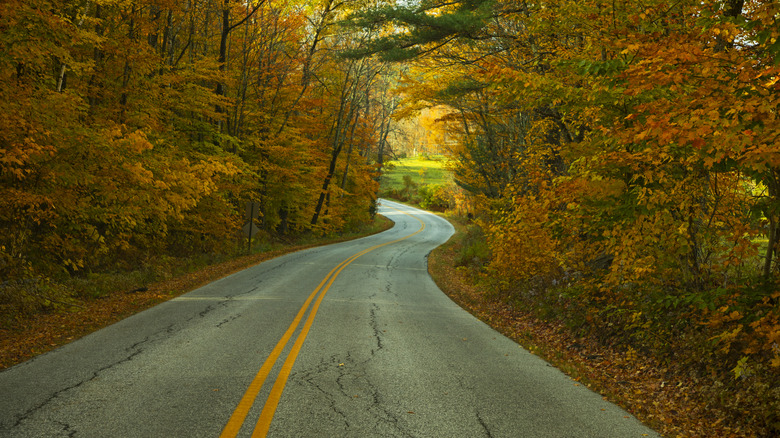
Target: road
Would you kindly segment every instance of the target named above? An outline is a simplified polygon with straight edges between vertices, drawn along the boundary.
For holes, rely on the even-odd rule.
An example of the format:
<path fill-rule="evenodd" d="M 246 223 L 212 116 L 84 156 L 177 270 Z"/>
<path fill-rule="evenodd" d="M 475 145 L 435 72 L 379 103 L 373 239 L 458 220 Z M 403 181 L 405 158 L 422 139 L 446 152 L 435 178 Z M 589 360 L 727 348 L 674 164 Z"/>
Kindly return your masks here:
<path fill-rule="evenodd" d="M 296 252 L 249 268 L 155 307 L 37 358 L 0 372 L 0 437 L 204 437 L 261 436 L 290 437 L 633 437 L 658 436 L 620 408 L 604 400 L 459 308 L 436 287 L 426 270 L 426 255 L 454 233 L 451 225 L 435 215 L 384 200 L 380 212 L 396 222 L 394 227 L 384 233 L 348 242 Z"/>

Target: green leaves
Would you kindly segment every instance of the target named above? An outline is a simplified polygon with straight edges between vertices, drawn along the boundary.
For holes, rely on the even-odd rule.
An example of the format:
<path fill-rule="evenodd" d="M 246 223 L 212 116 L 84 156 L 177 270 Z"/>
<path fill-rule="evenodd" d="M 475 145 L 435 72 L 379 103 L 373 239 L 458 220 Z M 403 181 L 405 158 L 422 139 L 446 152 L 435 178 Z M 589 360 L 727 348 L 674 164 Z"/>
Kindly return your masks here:
<path fill-rule="evenodd" d="M 346 20 L 347 25 L 364 29 L 386 29 L 382 36 L 374 38 L 365 43 L 363 47 L 343 51 L 344 56 L 357 58 L 374 55 L 385 61 L 399 62 L 412 60 L 429 51 L 435 46 L 457 38 L 478 39 L 483 37 L 482 32 L 490 18 L 494 16 L 494 2 L 490 0 L 467 0 L 469 1 L 447 2 L 431 1 L 423 2 L 418 6 L 389 6 L 367 9 L 354 14 Z"/>

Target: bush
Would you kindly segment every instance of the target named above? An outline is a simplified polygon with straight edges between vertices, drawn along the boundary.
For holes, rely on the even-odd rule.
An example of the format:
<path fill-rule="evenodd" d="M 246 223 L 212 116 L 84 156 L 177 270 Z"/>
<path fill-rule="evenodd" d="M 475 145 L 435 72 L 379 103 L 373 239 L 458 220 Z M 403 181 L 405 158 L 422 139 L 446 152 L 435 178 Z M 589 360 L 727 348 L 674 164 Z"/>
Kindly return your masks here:
<path fill-rule="evenodd" d="M 420 187 L 418 191 L 421 199 L 420 204 L 421 207 L 429 210 L 438 211 L 446 211 L 450 206 L 450 196 L 445 186 L 437 184 L 425 185 Z"/>
<path fill-rule="evenodd" d="M 43 278 L 25 278 L 0 282 L 0 320 L 0 325 L 8 324 L 13 319 L 51 310 L 57 307 L 69 306 L 70 297 L 66 289 Z"/>
<path fill-rule="evenodd" d="M 455 263 L 457 267 L 467 267 L 480 269 L 489 262 L 491 257 L 490 252 L 484 233 L 480 227 L 476 225 L 469 225 L 466 230 L 466 234 L 462 241 L 462 245 Z"/>

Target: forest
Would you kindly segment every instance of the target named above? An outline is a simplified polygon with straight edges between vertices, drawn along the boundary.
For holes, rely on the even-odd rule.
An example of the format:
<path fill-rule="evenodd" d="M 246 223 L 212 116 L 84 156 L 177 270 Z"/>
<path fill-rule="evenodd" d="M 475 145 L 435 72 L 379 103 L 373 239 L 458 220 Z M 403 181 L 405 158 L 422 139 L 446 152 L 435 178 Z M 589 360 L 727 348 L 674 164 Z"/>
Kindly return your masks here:
<path fill-rule="evenodd" d="M 648 357 L 710 389 L 711 404 L 721 418 L 739 418 L 767 437 L 780 432 L 780 267 L 778 249 L 780 238 L 780 2 L 766 0 L 661 1 L 574 0 L 421 0 L 415 1 L 339 0 L 5 0 L 0 9 L 0 305 L 25 310 L 53 303 L 60 279 L 135 267 L 178 254 L 232 251 L 240 240 L 246 201 L 260 205 L 258 240 L 299 233 L 333 233 L 370 219 L 375 211 L 379 172 L 389 152 L 388 137 L 395 122 L 438 107 L 435 128 L 442 133 L 457 187 L 449 188 L 449 209 L 470 219 L 469 231 L 483 287 L 622 350 L 628 358 Z"/>
<path fill-rule="evenodd" d="M 467 0 L 454 2 L 430 1 L 369 9 L 351 17 L 352 24 L 367 29 L 381 22 L 387 31 L 348 55 L 357 59 L 368 56 L 410 65 L 398 88 L 404 95 L 402 114 L 433 107 L 449 109 L 438 118 L 439 129 L 458 141 L 447 145 L 458 190 L 451 190 L 449 206 L 472 218 L 460 268 L 475 270 L 479 288 L 540 317 L 560 322 L 574 333 L 589 336 L 623 353 L 627 367 L 644 368 L 646 359 L 691 397 L 687 410 L 698 403 L 709 411 L 710 427 L 721 423 L 742 424 L 729 429 L 735 436 L 776 436 L 780 431 L 780 267 L 778 249 L 780 218 L 780 2 L 764 0 L 678 1 L 576 1 Z"/>
<path fill-rule="evenodd" d="M 360 46 L 372 31 L 347 32 L 338 24 L 359 2 L 327 1 L 142 0 L 13 0 L 0 3 L 0 229 L 0 302 L 12 312 L 29 312 L 62 300 L 69 294 L 59 286 L 64 279 L 164 263 L 165 258 L 204 253 L 226 253 L 245 246 L 241 233 L 248 201 L 259 207 L 256 242 L 303 233 L 324 234 L 342 231 L 373 218 L 377 186 L 377 162 L 390 120 L 386 82 L 394 79 L 393 68 L 386 62 L 370 59 L 345 59 L 339 55 L 343 50 Z"/>

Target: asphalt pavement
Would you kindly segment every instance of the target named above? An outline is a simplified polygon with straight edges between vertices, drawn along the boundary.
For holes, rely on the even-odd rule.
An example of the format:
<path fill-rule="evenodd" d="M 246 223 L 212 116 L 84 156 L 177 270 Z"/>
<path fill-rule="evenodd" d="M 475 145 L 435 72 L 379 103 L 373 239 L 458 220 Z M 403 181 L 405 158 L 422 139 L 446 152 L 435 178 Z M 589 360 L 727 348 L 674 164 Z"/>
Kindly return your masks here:
<path fill-rule="evenodd" d="M 224 437 L 241 436 L 303 437 L 628 437 L 659 436 L 631 416 L 468 314 L 443 294 L 428 275 L 426 261 L 429 252 L 452 236 L 453 228 L 446 220 L 414 208 L 383 200 L 379 211 L 395 222 L 394 228 L 374 236 L 293 253 L 263 263 L 207 285 L 0 373 L 0 437 Z"/>

